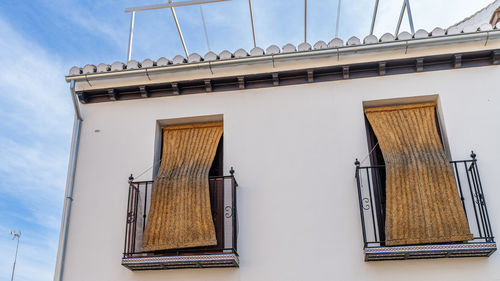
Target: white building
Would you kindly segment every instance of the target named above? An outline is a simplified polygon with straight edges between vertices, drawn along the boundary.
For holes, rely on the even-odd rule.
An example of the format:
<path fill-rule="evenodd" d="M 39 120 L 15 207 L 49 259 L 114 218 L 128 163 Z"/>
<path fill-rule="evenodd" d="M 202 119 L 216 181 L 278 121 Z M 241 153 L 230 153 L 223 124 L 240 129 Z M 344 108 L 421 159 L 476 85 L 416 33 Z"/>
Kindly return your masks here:
<path fill-rule="evenodd" d="M 500 232 L 500 206 L 495 202 L 500 196 L 497 174 L 500 157 L 500 99 L 498 95 L 500 52 L 500 23 L 490 22 L 500 1 L 487 8 L 489 15 L 444 29 L 367 37 L 362 41 L 354 37 L 344 43 L 339 39 L 313 44 L 276 46 L 216 54 L 212 53 L 152 61 L 89 65 L 72 68 L 66 80 L 71 83 L 77 113 L 55 281 L 112 280 L 135 281 L 172 280 L 433 280 L 500 280 L 500 263 L 493 235 Z M 471 150 L 478 155 L 471 159 Z"/>

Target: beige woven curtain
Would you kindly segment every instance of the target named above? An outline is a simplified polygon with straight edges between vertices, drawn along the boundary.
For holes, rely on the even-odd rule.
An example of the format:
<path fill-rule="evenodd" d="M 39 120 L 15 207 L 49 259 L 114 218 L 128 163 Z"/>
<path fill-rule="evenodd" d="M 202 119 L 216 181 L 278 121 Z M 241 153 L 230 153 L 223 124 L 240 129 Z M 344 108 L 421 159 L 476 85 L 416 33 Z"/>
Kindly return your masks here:
<path fill-rule="evenodd" d="M 385 228 L 386 246 L 463 241 L 473 239 L 458 193 L 455 179 L 451 165 L 447 159 L 438 132 L 435 119 L 435 103 L 417 104 L 371 108 L 365 109 L 365 113 L 377 137 L 386 165 L 386 205 Z"/>
<path fill-rule="evenodd" d="M 175 249 L 202 246 L 211 246 L 217 244 L 210 204 L 208 176 L 223 130 L 222 122 L 212 123 L 185 125 L 164 127 L 163 138 L 162 161 L 154 185 L 152 196 L 151 206 L 148 217 L 142 245 L 144 251 Z"/>

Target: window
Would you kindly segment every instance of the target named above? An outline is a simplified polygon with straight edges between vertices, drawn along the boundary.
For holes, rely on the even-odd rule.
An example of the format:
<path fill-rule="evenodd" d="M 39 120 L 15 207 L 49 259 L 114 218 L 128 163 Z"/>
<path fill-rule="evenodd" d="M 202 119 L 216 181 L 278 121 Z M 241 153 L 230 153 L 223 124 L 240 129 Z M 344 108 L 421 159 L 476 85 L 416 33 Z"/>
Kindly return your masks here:
<path fill-rule="evenodd" d="M 421 103 L 365 108 L 365 117 L 370 155 L 371 166 L 361 167 L 358 161 L 356 173 L 365 247 L 365 256 L 367 260 L 373 259 L 404 258 L 409 255 L 395 255 L 393 251 L 387 256 L 370 247 L 383 247 L 456 243 L 463 244 L 474 239 L 472 234 L 467 215 L 467 206 L 459 177 L 461 173 L 471 177 L 479 177 L 478 172 L 471 173 L 477 166 L 475 159 L 466 161 L 449 161 L 446 155 L 436 113 L 436 102 Z M 483 221 L 486 222 L 486 206 L 479 203 L 475 207 L 482 212 Z M 482 189 L 474 185 L 475 193 L 471 192 L 471 199 L 478 195 L 482 197 Z M 465 163 L 466 171 L 459 171 L 458 162 Z M 487 227 L 482 229 L 485 234 L 492 230 Z M 488 236 L 481 233 L 483 240 L 488 240 Z M 414 256 L 419 256 L 408 248 Z M 420 258 L 426 255 L 419 252 Z"/>
<path fill-rule="evenodd" d="M 217 244 L 215 229 L 211 212 L 211 207 L 208 177 L 211 164 L 214 158 L 223 129 L 222 123 L 205 123 L 163 127 L 163 141 L 162 158 L 159 171 L 155 180 L 155 187 L 152 193 L 151 205 L 142 242 L 142 250 L 147 251 L 156 251 L 209 246 L 213 246 Z"/>
<path fill-rule="evenodd" d="M 161 163 L 154 182 L 130 182 L 125 251 L 122 264 L 131 269 L 163 269 L 193 267 L 207 267 L 238 266 L 238 260 L 236 250 L 236 182 L 231 169 L 231 176 L 223 176 L 223 122 L 205 122 L 201 123 L 163 126 Z M 154 262 L 147 262 L 143 257 L 154 257 Z"/>

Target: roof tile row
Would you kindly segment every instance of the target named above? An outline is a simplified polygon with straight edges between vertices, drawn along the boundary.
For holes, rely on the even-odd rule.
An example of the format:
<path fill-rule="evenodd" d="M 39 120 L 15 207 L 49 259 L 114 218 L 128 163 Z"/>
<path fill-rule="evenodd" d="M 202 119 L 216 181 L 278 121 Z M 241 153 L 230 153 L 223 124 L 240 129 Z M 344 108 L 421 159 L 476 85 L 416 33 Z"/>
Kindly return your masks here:
<path fill-rule="evenodd" d="M 163 57 L 158 59 L 156 62 L 150 59 L 145 59 L 142 63 L 135 60 L 132 60 L 125 64 L 121 62 L 115 62 L 110 65 L 102 63 L 96 66 L 91 64 L 87 64 L 82 68 L 75 66 L 70 69 L 69 76 L 75 75 L 97 73 L 113 71 L 122 71 L 126 69 L 131 69 L 148 68 L 156 66 L 160 66 L 175 65 L 187 63 L 195 63 L 205 61 L 227 60 L 234 58 L 241 58 L 249 56 L 253 56 L 272 55 L 281 53 L 304 52 L 321 49 L 332 48 L 338 48 L 346 46 L 352 46 L 364 44 L 376 44 L 380 42 L 388 42 L 396 40 L 408 40 L 459 34 L 460 33 L 469 33 L 487 31 L 495 29 L 500 29 L 500 22 L 494 27 L 487 23 L 478 27 L 470 26 L 466 26 L 461 30 L 454 26 L 451 27 L 446 30 L 438 27 L 430 32 L 422 29 L 417 30 L 413 35 L 405 31 L 400 33 L 396 36 L 390 33 L 385 33 L 379 39 L 374 35 L 369 35 L 364 38 L 362 44 L 360 39 L 354 36 L 348 39 L 345 45 L 342 39 L 338 38 L 332 39 L 328 44 L 323 41 L 318 41 L 312 46 L 306 42 L 300 43 L 297 47 L 289 43 L 285 45 L 280 49 L 277 45 L 271 45 L 264 50 L 259 47 L 252 48 L 249 53 L 243 49 L 239 49 L 232 53 L 227 50 L 222 51 L 219 55 L 211 51 L 203 57 L 196 53 L 192 53 L 186 58 L 181 55 L 177 55 L 171 60 Z"/>

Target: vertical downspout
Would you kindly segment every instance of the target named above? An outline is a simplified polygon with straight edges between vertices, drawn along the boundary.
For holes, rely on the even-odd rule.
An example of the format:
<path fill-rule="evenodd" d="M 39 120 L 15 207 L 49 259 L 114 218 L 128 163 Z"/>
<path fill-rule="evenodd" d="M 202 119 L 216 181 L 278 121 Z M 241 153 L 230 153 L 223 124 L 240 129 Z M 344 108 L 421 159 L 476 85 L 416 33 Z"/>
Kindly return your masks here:
<path fill-rule="evenodd" d="M 59 244 L 57 255 L 54 278 L 54 281 L 62 281 L 66 249 L 67 235 L 69 227 L 69 221 L 70 217 L 73 192 L 76 167 L 79 145 L 82 117 L 81 117 L 77 99 L 75 93 L 75 82 L 73 79 L 70 83 L 70 89 L 75 113 L 73 130 L 72 141 L 69 160 L 65 196 L 62 217 Z"/>

